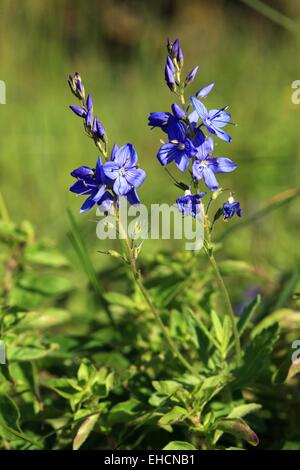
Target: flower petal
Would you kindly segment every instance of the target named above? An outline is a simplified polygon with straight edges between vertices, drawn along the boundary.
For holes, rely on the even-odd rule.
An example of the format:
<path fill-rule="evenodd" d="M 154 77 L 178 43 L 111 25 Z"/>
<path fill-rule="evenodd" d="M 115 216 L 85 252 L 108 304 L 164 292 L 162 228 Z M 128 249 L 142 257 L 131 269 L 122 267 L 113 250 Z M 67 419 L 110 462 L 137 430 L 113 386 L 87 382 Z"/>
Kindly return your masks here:
<path fill-rule="evenodd" d="M 146 175 L 145 171 L 139 168 L 137 168 L 133 167 L 133 168 L 126 170 L 125 177 L 129 184 L 133 186 L 134 187 L 139 187 L 144 181 L 146 177 Z"/>
<path fill-rule="evenodd" d="M 131 185 L 129 184 L 124 176 L 119 174 L 114 183 L 113 188 L 114 192 L 119 196 L 123 196 L 128 193 L 131 188 Z"/>
<path fill-rule="evenodd" d="M 95 175 L 95 179 L 98 184 L 103 184 L 104 180 L 104 173 L 102 164 L 101 159 L 99 156 L 96 164 Z"/>
<path fill-rule="evenodd" d="M 228 135 L 224 130 L 220 129 L 212 124 L 210 126 L 206 125 L 206 127 L 210 133 L 214 134 L 222 140 L 226 141 L 227 142 L 231 142 L 232 140 L 231 136 Z"/>
<path fill-rule="evenodd" d="M 96 202 L 98 202 L 101 198 L 103 195 L 105 191 L 105 188 L 103 184 L 97 191 L 93 196 L 93 200 Z"/>
<path fill-rule="evenodd" d="M 217 190 L 219 185 L 214 173 L 210 168 L 206 166 L 203 170 L 203 176 L 205 183 L 209 189 L 213 191 Z"/>
<path fill-rule="evenodd" d="M 71 172 L 71 176 L 78 178 L 83 178 L 83 179 L 88 176 L 93 176 L 94 172 L 92 168 L 86 166 L 82 166 L 76 169 Z"/>
<path fill-rule="evenodd" d="M 195 138 L 193 143 L 195 147 L 198 147 L 202 145 L 205 141 L 205 137 L 204 133 L 200 130 L 198 130 L 198 131 Z"/>
<path fill-rule="evenodd" d="M 202 179 L 203 175 L 203 171 L 204 167 L 200 160 L 195 160 L 192 167 L 193 177 L 198 180 Z"/>
<path fill-rule="evenodd" d="M 77 180 L 69 189 L 70 191 L 79 195 L 88 194 L 92 193 L 97 187 L 95 186 L 88 185 L 82 180 Z"/>
<path fill-rule="evenodd" d="M 209 117 L 213 122 L 214 125 L 218 127 L 223 127 L 228 124 L 231 120 L 231 115 L 225 111 L 223 110 L 218 110 L 214 109 L 209 111 Z"/>
<path fill-rule="evenodd" d="M 208 112 L 206 108 L 202 102 L 193 97 L 190 98 L 192 104 L 194 107 L 200 118 L 203 120 L 208 117 Z"/>
<path fill-rule="evenodd" d="M 114 158 L 114 162 L 118 164 L 120 167 L 125 166 L 130 167 L 136 165 L 138 159 L 137 154 L 132 144 L 126 144 L 118 149 L 115 154 Z"/>
<path fill-rule="evenodd" d="M 183 142 L 186 138 L 186 134 L 184 126 L 177 118 L 172 115 L 168 118 L 168 122 L 166 126 L 166 130 L 170 141 L 175 140 L 179 142 Z"/>
<path fill-rule="evenodd" d="M 138 195 L 137 194 L 136 190 L 134 188 L 130 190 L 126 195 L 127 201 L 128 199 L 129 204 L 133 205 L 138 204 L 140 204 L 140 200 Z"/>
<path fill-rule="evenodd" d="M 167 143 L 162 145 L 159 150 L 157 156 L 158 159 L 160 163 L 164 166 L 175 160 L 179 153 L 180 155 L 180 150 L 178 149 L 178 145 L 170 142 Z"/>
<path fill-rule="evenodd" d="M 120 149 L 119 148 L 117 144 L 114 144 L 111 152 L 111 160 L 114 161 L 115 159 L 116 152 Z"/>
<path fill-rule="evenodd" d="M 189 160 L 188 156 L 184 153 L 182 153 L 176 157 L 175 160 L 176 164 L 180 171 L 184 172 L 187 168 L 189 164 Z"/>
<path fill-rule="evenodd" d="M 80 213 L 83 213 L 89 210 L 93 207 L 94 207 L 96 203 L 93 198 L 93 196 L 90 196 L 90 197 L 86 199 L 82 206 L 80 210 Z"/>
<path fill-rule="evenodd" d="M 120 168 L 119 164 L 115 163 L 115 161 L 107 161 L 109 162 L 105 162 L 103 166 L 103 171 L 106 176 L 111 179 L 114 180 L 118 177 Z"/>
<path fill-rule="evenodd" d="M 209 162 L 209 166 L 215 174 L 216 173 L 225 173 L 233 171 L 237 168 L 237 166 L 233 161 L 228 158 L 224 157 L 221 157 L 217 158 L 211 158 L 207 159 Z"/>

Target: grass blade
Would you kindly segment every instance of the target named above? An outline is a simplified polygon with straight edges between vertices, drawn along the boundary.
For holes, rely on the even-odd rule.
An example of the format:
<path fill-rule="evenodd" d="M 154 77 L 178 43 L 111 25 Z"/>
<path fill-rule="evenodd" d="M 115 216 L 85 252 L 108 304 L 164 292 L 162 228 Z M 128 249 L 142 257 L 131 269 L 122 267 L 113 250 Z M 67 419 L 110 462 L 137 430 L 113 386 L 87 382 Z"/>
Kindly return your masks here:
<path fill-rule="evenodd" d="M 266 4 L 260 0 L 240 0 L 245 4 L 259 13 L 290 32 L 295 34 L 299 34 L 300 30 L 298 24 L 293 20 L 269 5 Z"/>

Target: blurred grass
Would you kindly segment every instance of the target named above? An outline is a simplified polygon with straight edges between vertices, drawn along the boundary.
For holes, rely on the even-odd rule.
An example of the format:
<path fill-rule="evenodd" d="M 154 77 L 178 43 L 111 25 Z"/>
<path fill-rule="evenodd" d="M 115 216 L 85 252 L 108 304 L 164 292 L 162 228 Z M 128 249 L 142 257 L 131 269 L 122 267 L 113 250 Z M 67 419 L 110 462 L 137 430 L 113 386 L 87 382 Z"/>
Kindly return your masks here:
<path fill-rule="evenodd" d="M 66 83 L 67 74 L 76 70 L 81 72 L 86 88 L 93 96 L 95 110 L 107 129 L 111 143 L 133 142 L 139 154 L 141 166 L 148 171 L 148 177 L 139 194 L 146 203 L 173 202 L 179 193 L 157 163 L 156 156 L 161 134 L 146 127 L 149 111 L 169 109 L 172 98 L 162 79 L 166 36 L 180 37 L 185 54 L 187 71 L 199 62 L 200 72 L 191 92 L 212 81 L 216 82 L 214 93 L 207 99 L 211 107 L 229 104 L 234 120 L 239 126 L 232 129 L 233 142 L 230 146 L 219 141 L 216 153 L 228 156 L 238 163 L 238 170 L 230 175 L 220 175 L 221 184 L 234 189 L 244 208 L 245 216 L 263 207 L 264 201 L 283 191 L 299 187 L 299 119 L 300 107 L 291 103 L 291 83 L 299 77 L 299 38 L 237 1 L 138 2 L 76 1 L 0 0 L 0 39 L 1 79 L 7 83 L 7 104 L 0 106 L 1 137 L 0 142 L 0 188 L 10 216 L 14 220 L 29 219 L 36 225 L 40 234 L 56 238 L 62 246 L 70 247 L 66 234 L 69 229 L 66 208 L 78 211 L 80 201 L 67 191 L 71 181 L 69 171 L 81 164 L 93 165 L 97 156 L 96 147 L 85 137 L 80 121 L 68 109 L 68 105 L 75 103 Z M 230 255 L 250 259 L 255 263 L 263 263 L 275 273 L 299 263 L 299 252 L 296 243 L 299 232 L 299 199 L 274 211 L 226 239 L 225 246 Z M 102 243 L 96 240 L 93 216 L 77 214 L 84 238 L 94 247 Z M 300 7 L 290 0 L 274 2 L 299 24 Z M 148 243 L 152 249 L 169 244 Z M 96 265 L 103 264 L 103 256 L 96 258 Z"/>

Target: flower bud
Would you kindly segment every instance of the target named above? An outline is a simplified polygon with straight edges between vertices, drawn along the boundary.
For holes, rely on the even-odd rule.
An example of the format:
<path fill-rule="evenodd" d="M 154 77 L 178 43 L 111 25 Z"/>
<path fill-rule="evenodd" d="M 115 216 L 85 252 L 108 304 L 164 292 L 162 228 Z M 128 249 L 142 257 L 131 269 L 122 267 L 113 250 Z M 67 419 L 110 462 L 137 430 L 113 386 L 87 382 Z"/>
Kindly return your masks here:
<path fill-rule="evenodd" d="M 92 98 L 90 94 L 89 93 L 87 97 L 86 104 L 87 110 L 92 112 L 93 108 Z"/>
<path fill-rule="evenodd" d="M 183 53 L 181 48 L 179 47 L 177 55 L 177 61 L 178 63 L 180 68 L 182 68 L 184 64 L 184 58 Z"/>
<path fill-rule="evenodd" d="M 168 66 L 167 64 L 165 67 L 165 79 L 167 84 L 171 91 L 174 91 L 176 87 L 175 78 L 174 79 L 174 74 Z"/>
<path fill-rule="evenodd" d="M 93 137 L 97 140 L 104 140 L 106 132 L 102 124 L 98 119 L 96 115 L 93 122 L 92 133 L 93 131 Z"/>
<path fill-rule="evenodd" d="M 79 73 L 77 72 L 76 71 L 73 77 L 72 76 L 70 73 L 68 79 L 68 83 L 72 92 L 78 99 L 83 100 L 85 99 L 85 93 L 81 78 Z"/>
<path fill-rule="evenodd" d="M 173 115 L 178 119 L 184 119 L 185 117 L 185 113 L 183 109 L 178 105 L 174 103 L 171 107 L 172 109 Z"/>
<path fill-rule="evenodd" d="M 194 79 L 198 71 L 199 67 L 200 66 L 197 66 L 193 68 L 188 74 L 185 80 L 185 85 L 188 85 L 193 82 Z"/>
<path fill-rule="evenodd" d="M 73 105 L 69 106 L 69 107 L 74 113 L 80 117 L 86 117 L 87 115 L 87 113 L 85 109 L 79 106 Z"/>

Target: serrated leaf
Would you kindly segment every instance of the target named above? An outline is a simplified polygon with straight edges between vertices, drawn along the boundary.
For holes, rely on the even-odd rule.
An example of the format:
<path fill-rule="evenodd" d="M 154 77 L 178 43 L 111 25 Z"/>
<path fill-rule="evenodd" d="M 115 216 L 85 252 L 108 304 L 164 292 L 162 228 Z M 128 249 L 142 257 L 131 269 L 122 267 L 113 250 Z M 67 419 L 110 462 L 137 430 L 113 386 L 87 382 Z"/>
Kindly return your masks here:
<path fill-rule="evenodd" d="M 241 368 L 236 371 L 236 380 L 234 384 L 235 387 L 243 387 L 251 384 L 262 374 L 269 363 L 271 354 L 274 346 L 279 337 L 279 324 L 274 324 L 254 337 L 248 346 L 245 352 Z"/>

